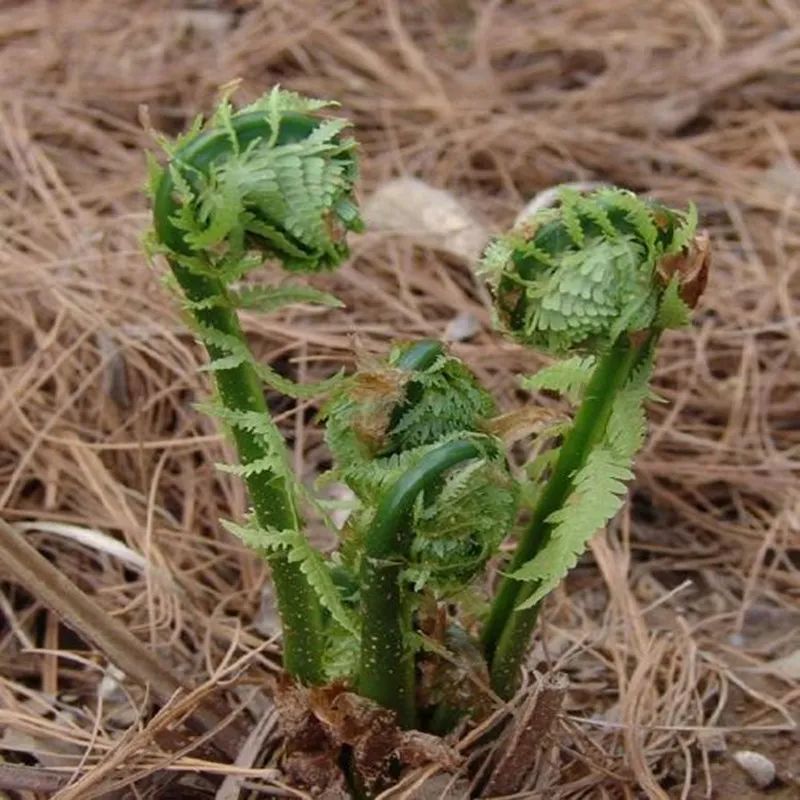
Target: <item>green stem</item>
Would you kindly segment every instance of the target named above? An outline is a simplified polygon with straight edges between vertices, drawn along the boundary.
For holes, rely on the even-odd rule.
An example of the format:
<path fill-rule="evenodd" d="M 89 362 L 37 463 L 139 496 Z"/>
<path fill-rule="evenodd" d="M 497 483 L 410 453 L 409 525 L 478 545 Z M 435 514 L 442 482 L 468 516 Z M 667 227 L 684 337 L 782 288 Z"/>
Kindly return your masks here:
<path fill-rule="evenodd" d="M 426 339 L 415 342 L 407 347 L 397 359 L 395 366 L 401 369 L 411 371 L 421 371 L 431 366 L 436 360 L 440 356 L 445 352 L 443 346 L 440 341 Z"/>
<path fill-rule="evenodd" d="M 298 564 L 291 563 L 281 553 L 266 553 L 272 572 L 283 630 L 284 647 L 283 662 L 288 673 L 306 683 L 322 683 L 323 628 L 321 607 Z M 293 480 L 287 475 L 269 471 L 259 471 L 245 478 L 257 522 L 261 527 L 298 530 L 300 525 L 295 500 Z M 195 304 L 193 315 L 200 326 L 234 337 L 246 344 L 236 313 L 225 305 L 197 306 L 200 302 L 227 296 L 225 286 L 214 278 L 193 272 L 174 259 L 169 259 L 171 268 L 187 299 Z M 239 412 L 254 412 L 271 421 L 259 378 L 251 365 L 245 363 L 215 372 L 216 387 L 221 403 L 228 409 Z M 191 170 L 206 170 L 212 162 L 230 152 L 232 144 L 227 133 L 212 130 L 195 140 L 175 156 L 175 163 L 186 169 L 186 178 L 192 178 Z M 168 170 L 161 180 L 154 206 L 155 227 L 159 239 L 174 251 L 190 255 L 191 250 L 172 221 L 176 208 L 172 179 Z M 246 465 L 271 455 L 263 438 L 233 425 L 232 432 L 241 463 Z M 271 134 L 263 114 L 245 114 L 234 120 L 239 146 L 243 147 L 253 140 Z M 314 121 L 297 116 L 281 127 L 281 139 L 298 138 L 307 133 Z M 211 360 L 222 358 L 229 353 L 208 343 L 207 350 Z M 276 427 L 274 440 L 281 440 Z"/>
<path fill-rule="evenodd" d="M 365 553 L 361 577 L 362 631 L 358 686 L 359 693 L 396 712 L 399 724 L 406 728 L 414 727 L 416 720 L 414 653 L 409 640 L 412 629 L 411 610 L 402 586 L 402 572 L 406 565 L 413 539 L 409 518 L 413 505 L 420 492 L 435 485 L 445 471 L 462 462 L 480 457 L 480 448 L 471 440 L 457 440 L 441 445 L 428 453 L 404 474 L 383 495 L 365 539 Z"/>
<path fill-rule="evenodd" d="M 548 542 L 552 529 L 547 519 L 566 502 L 572 490 L 575 475 L 584 465 L 592 449 L 601 439 L 605 431 L 617 393 L 625 385 L 643 353 L 651 346 L 652 336 L 635 345 L 625 333 L 596 365 L 571 429 L 564 439 L 553 471 L 538 500 L 529 525 L 522 535 L 506 572 L 513 573 L 534 557 Z M 528 646 L 539 611 L 539 604 L 524 610 L 515 610 L 535 590 L 536 585 L 518 581 L 506 575 L 494 600 L 482 638 L 485 655 L 490 666 L 492 688 L 502 697 L 511 697 L 517 685 L 520 665 Z"/>

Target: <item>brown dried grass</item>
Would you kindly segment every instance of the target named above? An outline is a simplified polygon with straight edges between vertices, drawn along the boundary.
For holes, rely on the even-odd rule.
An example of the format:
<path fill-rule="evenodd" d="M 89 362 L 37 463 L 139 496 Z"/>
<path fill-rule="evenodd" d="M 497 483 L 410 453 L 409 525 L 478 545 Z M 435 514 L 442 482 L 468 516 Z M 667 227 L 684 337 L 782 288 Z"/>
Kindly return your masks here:
<path fill-rule="evenodd" d="M 142 103 L 156 129 L 176 132 L 199 109 L 209 109 L 219 85 L 240 76 L 245 100 L 277 82 L 302 92 L 340 98 L 363 144 L 364 193 L 395 174 L 416 175 L 453 192 L 493 229 L 507 225 L 530 195 L 564 180 L 608 180 L 680 204 L 694 197 L 712 236 L 715 259 L 710 287 L 693 330 L 669 335 L 659 361 L 658 390 L 668 403 L 653 407 L 651 432 L 629 508 L 548 604 L 531 667 L 564 669 L 572 681 L 558 733 L 525 798 L 700 798 L 731 790 L 731 760 L 717 750 L 719 739 L 772 757 L 787 788 L 797 745 L 798 674 L 771 675 L 769 662 L 799 649 L 800 409 L 800 225 L 800 7 L 792 0 L 695 0 L 643 3 L 630 0 L 401 4 L 398 0 L 177 3 L 27 0 L 0 8 L 0 505 L 6 521 L 79 525 L 123 543 L 150 565 L 145 570 L 103 552 L 105 538 L 84 546 L 40 527 L 27 534 L 70 577 L 182 675 L 262 718 L 237 765 L 214 762 L 181 744 L 167 749 L 155 735 L 183 712 L 167 707 L 150 719 L 142 691 L 123 682 L 100 691 L 107 664 L 10 579 L 0 586 L 4 624 L 0 641 L 0 748 L 28 750 L 21 760 L 71 777 L 56 797 L 235 797 L 297 796 L 262 759 L 275 735 L 261 685 L 276 651 L 254 627 L 265 575 L 258 560 L 219 529 L 216 519 L 245 511 L 242 487 L 213 471 L 225 448 L 213 425 L 190 406 L 205 390 L 201 355 L 140 252 L 139 237 L 145 226 Z M 455 347 L 510 409 L 517 403 L 513 375 L 537 366 L 528 354 L 490 334 L 486 309 L 465 265 L 403 237 L 372 233 L 359 239 L 351 263 L 322 282 L 347 301 L 347 311 L 247 319 L 248 330 L 262 357 L 293 364 L 309 378 L 351 358 L 352 346 L 380 352 L 391 338 L 440 335 L 455 313 L 470 309 L 483 323 L 478 336 Z M 308 415 L 286 406 L 283 417 L 298 468 L 310 479 L 326 455 Z M 386 797 L 438 797 L 446 784 L 423 784 L 430 769 L 409 776 Z M 475 731 L 459 745 L 478 760 L 486 750 Z M 46 796 L 58 784 L 41 772 L 42 792 L 21 797 Z"/>

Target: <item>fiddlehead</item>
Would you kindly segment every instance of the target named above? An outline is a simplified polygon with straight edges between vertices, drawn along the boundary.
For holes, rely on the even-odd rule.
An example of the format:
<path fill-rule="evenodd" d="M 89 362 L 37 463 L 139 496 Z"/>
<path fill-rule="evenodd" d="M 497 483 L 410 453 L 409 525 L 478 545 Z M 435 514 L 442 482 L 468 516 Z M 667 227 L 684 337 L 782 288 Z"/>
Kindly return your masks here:
<path fill-rule="evenodd" d="M 447 594 L 449 588 L 455 591 L 477 573 L 500 542 L 505 529 L 496 519 L 507 519 L 515 506 L 516 488 L 509 475 L 501 442 L 489 433 L 488 420 L 495 414 L 495 403 L 461 361 L 424 342 L 397 349 L 385 363 L 362 369 L 342 383 L 327 407 L 327 441 L 336 461 L 332 475 L 350 486 L 361 504 L 351 519 L 343 552 L 357 571 L 364 531 L 385 491 L 432 448 L 453 439 L 467 437 L 482 443 L 484 460 L 449 475 L 427 498 L 426 504 L 414 509 L 414 536 L 407 576 L 430 590 Z"/>
<path fill-rule="evenodd" d="M 565 189 L 560 193 L 560 207 L 542 210 L 516 229 L 495 239 L 487 249 L 477 271 L 486 278 L 494 293 L 498 327 L 521 343 L 558 356 L 576 352 L 598 354 L 609 350 L 622 334 L 650 330 L 659 325 L 657 317 L 663 304 L 665 290 L 673 279 L 681 297 L 692 307 L 703 290 L 707 276 L 705 240 L 695 238 L 696 210 L 681 213 L 618 188 L 606 188 L 584 195 Z"/>
<path fill-rule="evenodd" d="M 520 342 L 557 355 L 577 354 L 528 381 L 528 387 L 561 390 L 581 400 L 572 425 L 564 436 L 547 481 L 538 496 L 530 525 L 520 538 L 507 575 L 501 583 L 482 637 L 494 688 L 502 695 L 513 693 L 519 666 L 537 616 L 539 603 L 575 563 L 591 535 L 612 517 L 621 504 L 632 459 L 645 433 L 643 407 L 655 344 L 662 329 L 685 323 L 706 282 L 708 266 L 707 241 L 695 235 L 696 215 L 693 207 L 684 214 L 618 189 L 604 189 L 585 195 L 563 190 L 560 207 L 540 212 L 518 229 L 492 242 L 480 267 L 494 289 L 498 327 Z"/>
<path fill-rule="evenodd" d="M 292 301 L 336 303 L 333 298 L 305 287 L 260 286 L 238 289 L 237 282 L 266 259 L 276 259 L 291 271 L 316 271 L 335 267 L 346 255 L 345 231 L 360 225 L 352 196 L 355 174 L 354 143 L 340 135 L 348 123 L 339 119 L 323 120 L 316 113 L 328 104 L 277 90 L 237 113 L 224 101 L 206 127 L 199 124 L 167 149 L 171 157 L 166 170 L 152 165 L 150 186 L 153 199 L 154 228 L 149 249 L 166 256 L 200 340 L 206 345 L 219 399 L 208 407 L 230 430 L 238 450 L 241 465 L 227 468 L 245 478 L 254 510 L 250 525 L 232 528 L 270 560 L 284 632 L 284 663 L 289 672 L 305 682 L 322 680 L 322 604 L 342 623 L 345 618 L 336 601 L 335 589 L 313 555 L 300 530 L 297 483 L 288 466 L 282 436 L 268 415 L 261 381 L 294 396 L 316 393 L 329 386 L 297 386 L 254 359 L 239 325 L 238 307 L 272 310 Z"/>
<path fill-rule="evenodd" d="M 221 104 L 205 129 L 198 125 L 168 148 L 172 159 L 166 171 L 155 168 L 151 179 L 156 237 L 161 246 L 190 270 L 204 274 L 213 271 L 213 276 L 229 283 L 266 257 L 277 258 L 287 270 L 311 272 L 334 268 L 347 256 L 346 231 L 362 227 L 353 198 L 353 185 L 357 172 L 353 140 L 340 136 L 349 123 L 342 119 L 323 120 L 315 114 L 333 103 L 312 100 L 277 89 L 236 113 L 226 100 Z"/>
<path fill-rule="evenodd" d="M 483 430 L 485 419 L 495 411 L 493 401 L 459 360 L 444 355 L 436 344 L 421 343 L 394 351 L 388 362 L 358 372 L 345 383 L 328 408 L 328 441 L 337 462 L 333 474 L 352 488 L 361 503 L 349 525 L 343 553 L 348 569 L 360 576 L 362 635 L 357 670 L 359 691 L 396 711 L 403 725 L 412 725 L 415 717 L 414 676 L 415 639 L 414 606 L 422 592 L 438 598 L 463 588 L 484 566 L 506 534 L 516 512 L 517 490 L 506 465 L 503 444 Z"/>

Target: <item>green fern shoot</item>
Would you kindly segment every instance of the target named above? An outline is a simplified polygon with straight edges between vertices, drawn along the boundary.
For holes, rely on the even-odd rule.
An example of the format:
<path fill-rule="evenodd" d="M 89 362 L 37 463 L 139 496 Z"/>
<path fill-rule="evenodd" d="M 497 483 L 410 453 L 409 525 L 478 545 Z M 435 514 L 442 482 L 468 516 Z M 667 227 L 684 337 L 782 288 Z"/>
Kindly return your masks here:
<path fill-rule="evenodd" d="M 706 281 L 709 261 L 706 237 L 696 234 L 696 210 L 678 211 L 612 187 L 585 194 L 563 189 L 557 206 L 540 212 L 490 243 L 477 269 L 493 290 L 496 327 L 517 342 L 550 354 L 554 363 L 519 382 L 526 391 L 559 393 L 575 410 L 541 430 L 541 408 L 500 411 L 468 366 L 434 341 L 396 343 L 387 356 L 315 384 L 297 384 L 254 357 L 239 321 L 239 311 L 271 313 L 297 302 L 339 307 L 337 298 L 294 280 L 260 284 L 253 273 L 266 261 L 278 261 L 290 275 L 332 270 L 348 256 L 346 234 L 362 227 L 353 195 L 357 171 L 354 141 L 346 135 L 348 122 L 330 115 L 331 104 L 277 89 L 238 111 L 225 98 L 213 116 L 173 142 L 165 142 L 167 165 L 151 164 L 152 231 L 148 243 L 150 253 L 167 259 L 173 285 L 198 340 L 205 346 L 216 394 L 197 409 L 214 417 L 235 442 L 239 463 L 219 466 L 246 484 L 252 509 L 247 519 L 223 524 L 269 562 L 283 631 L 284 669 L 301 684 L 340 684 L 387 709 L 398 726 L 444 732 L 460 717 L 484 713 L 488 698 L 513 694 L 542 601 L 574 567 L 594 533 L 608 523 L 621 506 L 646 429 L 645 408 L 657 342 L 663 330 L 685 325 Z M 269 414 L 264 393 L 269 390 L 297 398 L 326 396 L 322 414 L 332 467 L 319 483 L 336 482 L 350 489 L 349 515 L 331 555 L 315 550 L 306 535 L 303 513 L 316 513 L 327 523 L 324 503 L 292 473 L 281 433 Z M 530 464 L 518 470 L 509 467 L 507 440 L 534 429 L 539 435 Z M 511 533 L 517 542 L 493 597 L 484 575 Z"/>
<path fill-rule="evenodd" d="M 644 405 L 655 345 L 662 329 L 684 325 L 705 284 L 708 267 L 707 241 L 696 233 L 696 211 L 679 212 L 620 189 L 606 188 L 586 194 L 563 189 L 558 207 L 544 210 L 490 244 L 478 269 L 494 290 L 497 326 L 516 341 L 566 359 L 522 382 L 528 389 L 558 391 L 579 404 L 572 425 L 563 438 L 528 525 L 522 534 L 492 606 L 482 637 L 495 691 L 506 697 L 513 692 L 542 598 L 567 574 L 591 538 L 620 508 L 633 459 L 645 433 Z"/>
<path fill-rule="evenodd" d="M 352 195 L 356 171 L 353 140 L 342 136 L 347 121 L 318 116 L 330 105 L 276 89 L 254 104 L 235 112 L 226 99 L 206 125 L 198 121 L 189 133 L 165 145 L 170 160 L 165 170 L 152 163 L 150 187 L 154 210 L 154 227 L 148 249 L 166 257 L 197 335 L 208 351 L 210 362 L 206 367 L 215 377 L 217 399 L 205 408 L 228 428 L 239 452 L 240 464 L 223 468 L 240 476 L 247 484 L 254 513 L 247 527 L 230 526 L 270 561 L 284 633 L 284 661 L 287 671 L 306 683 L 324 680 L 323 608 L 342 625 L 348 624 L 329 577 L 303 536 L 298 506 L 299 487 L 288 465 L 283 438 L 270 418 L 264 398 L 264 384 L 295 397 L 321 393 L 331 385 L 301 386 L 294 384 L 254 359 L 238 321 L 238 308 L 271 311 L 292 302 L 338 303 L 335 299 L 307 287 L 256 285 L 240 288 L 240 281 L 266 259 L 277 259 L 290 271 L 317 271 L 334 267 L 347 256 L 345 231 L 360 226 Z"/>
<path fill-rule="evenodd" d="M 420 602 L 444 602 L 465 589 L 495 553 L 513 523 L 517 506 L 517 485 L 509 471 L 502 442 L 487 431 L 486 421 L 495 411 L 493 400 L 460 361 L 445 354 L 437 342 L 421 342 L 395 349 L 388 360 L 358 372 L 341 385 L 327 407 L 327 440 L 336 461 L 332 475 L 353 489 L 359 504 L 348 524 L 342 548 L 342 565 L 358 588 L 362 621 L 358 664 L 352 666 L 360 693 L 396 711 L 403 726 L 418 724 L 414 661 L 419 651 Z"/>

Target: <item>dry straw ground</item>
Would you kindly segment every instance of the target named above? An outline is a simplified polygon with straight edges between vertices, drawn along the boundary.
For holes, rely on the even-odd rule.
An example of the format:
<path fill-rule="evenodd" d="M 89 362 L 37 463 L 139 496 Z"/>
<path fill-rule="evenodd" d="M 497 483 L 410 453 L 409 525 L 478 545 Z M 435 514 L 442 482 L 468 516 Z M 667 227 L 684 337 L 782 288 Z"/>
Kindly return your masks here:
<path fill-rule="evenodd" d="M 798 797 L 800 682 L 800 489 L 800 5 L 794 0 L 547 0 L 520 2 L 361 0 L 202 2 L 6 0 L 0 17 L 0 513 L 101 607 L 118 618 L 185 680 L 235 709 L 253 732 L 235 767 L 217 753 L 168 735 L 179 701 L 153 717 L 142 689 L 116 672 L 9 574 L 0 585 L 0 662 L 1 786 L 18 786 L 15 797 L 236 798 L 303 795 L 283 785 L 269 763 L 277 735 L 263 680 L 274 670 L 276 645 L 263 643 L 271 622 L 262 609 L 263 566 L 215 522 L 245 509 L 242 487 L 213 470 L 225 447 L 214 426 L 191 406 L 207 390 L 201 356 L 138 247 L 147 219 L 142 196 L 145 104 L 152 126 L 172 133 L 212 103 L 219 85 L 239 76 L 244 100 L 277 82 L 303 92 L 340 99 L 363 145 L 363 194 L 394 175 L 415 175 L 452 192 L 491 229 L 507 225 L 529 196 L 564 180 L 610 180 L 679 204 L 694 197 L 714 242 L 712 282 L 693 330 L 670 334 L 662 350 L 657 383 L 666 404 L 656 406 L 629 507 L 550 601 L 530 667 L 563 669 L 571 680 L 564 710 L 523 798 L 761 797 L 752 780 L 733 764 L 736 750 L 755 750 L 773 761 L 778 777 L 764 797 Z M 481 323 L 476 336 L 454 346 L 509 407 L 521 401 L 512 375 L 537 366 L 529 355 L 491 334 L 485 305 L 463 261 L 403 236 L 372 232 L 355 241 L 354 258 L 338 273 L 320 282 L 346 300 L 348 310 L 247 320 L 257 352 L 301 377 L 325 374 L 360 350 L 382 352 L 392 337 L 439 336 L 457 312 L 472 311 Z M 298 467 L 309 482 L 326 457 L 309 408 L 279 407 Z M 466 783 L 433 778 L 430 769 L 412 774 L 386 797 L 466 797 Z M 485 754 L 473 737 L 461 743 L 475 763 Z"/>

